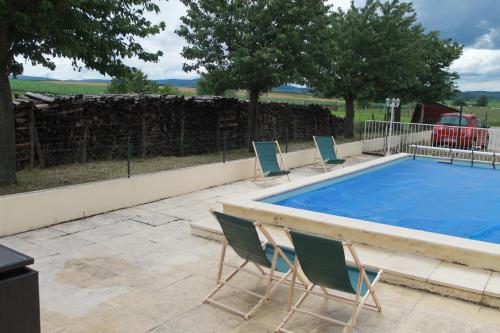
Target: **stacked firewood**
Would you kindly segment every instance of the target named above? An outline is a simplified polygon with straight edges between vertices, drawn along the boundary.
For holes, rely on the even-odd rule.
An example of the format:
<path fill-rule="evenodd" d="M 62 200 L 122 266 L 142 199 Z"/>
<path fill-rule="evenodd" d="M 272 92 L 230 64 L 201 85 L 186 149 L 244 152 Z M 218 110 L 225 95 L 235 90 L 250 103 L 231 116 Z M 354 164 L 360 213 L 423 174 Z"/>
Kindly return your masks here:
<path fill-rule="evenodd" d="M 135 94 L 87 96 L 78 95 L 56 96 L 26 93 L 17 97 L 13 100 L 16 124 L 17 160 L 19 169 L 36 166 L 49 166 L 98 160 L 125 159 L 129 156 L 140 157 L 200 154 L 220 150 L 225 139 L 227 148 L 246 147 L 248 102 L 232 98 L 206 96 L 190 97 L 152 94 L 148 95 Z M 301 140 L 310 139 L 313 134 L 331 134 L 335 127 L 335 119 L 327 108 L 317 105 L 300 105 L 264 102 L 260 104 L 258 118 L 258 137 L 263 140 L 278 139 Z"/>

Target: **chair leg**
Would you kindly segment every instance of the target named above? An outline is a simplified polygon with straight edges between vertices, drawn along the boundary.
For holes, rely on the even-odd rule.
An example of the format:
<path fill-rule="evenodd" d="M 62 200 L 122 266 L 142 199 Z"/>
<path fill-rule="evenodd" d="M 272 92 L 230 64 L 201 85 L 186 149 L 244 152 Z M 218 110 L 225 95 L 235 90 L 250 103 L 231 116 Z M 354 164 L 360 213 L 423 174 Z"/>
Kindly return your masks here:
<path fill-rule="evenodd" d="M 275 250 L 273 256 L 271 268 L 269 274 L 269 279 L 268 284 L 265 295 L 266 300 L 268 300 L 270 296 L 271 289 L 273 284 L 273 279 L 277 262 L 278 256 L 278 251 Z"/>
<path fill-rule="evenodd" d="M 296 311 L 295 309 L 297 309 L 305 300 L 309 293 L 315 286 L 314 284 L 311 284 L 305 291 L 304 293 L 299 299 L 293 307 L 291 307 L 289 311 L 280 324 L 276 330 L 276 332 L 284 332 L 288 331 L 283 328 L 286 324 L 291 318 Z"/>
<path fill-rule="evenodd" d="M 248 260 L 245 260 L 242 264 L 232 271 L 224 280 L 224 281 L 219 282 L 215 288 L 204 298 L 203 303 L 206 303 L 209 298 L 211 297 L 221 289 L 224 285 L 224 283 L 228 282 L 229 281 L 248 263 Z"/>
<path fill-rule="evenodd" d="M 220 257 L 218 270 L 217 277 L 216 281 L 217 285 L 219 284 L 222 276 L 223 269 L 223 265 L 225 257 L 227 247 L 227 243 L 228 244 L 226 239 L 224 239 Z"/>

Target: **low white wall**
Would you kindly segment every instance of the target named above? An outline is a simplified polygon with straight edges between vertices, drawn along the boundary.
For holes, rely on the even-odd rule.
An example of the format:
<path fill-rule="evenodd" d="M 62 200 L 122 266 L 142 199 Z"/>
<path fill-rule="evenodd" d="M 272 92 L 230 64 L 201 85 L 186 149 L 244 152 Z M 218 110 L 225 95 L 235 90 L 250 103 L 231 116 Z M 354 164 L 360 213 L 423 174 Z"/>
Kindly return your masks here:
<path fill-rule="evenodd" d="M 0 197 L 0 237 L 48 226 L 55 224 L 163 199 L 253 177 L 254 158 L 241 160 L 203 165 L 187 168 L 111 180 L 84 184 Z M 311 164 L 314 157 L 314 148 L 285 154 L 285 159 L 289 168 L 295 168 Z M 345 157 L 361 154 L 362 142 L 354 142 L 338 145 L 339 155 Z"/>

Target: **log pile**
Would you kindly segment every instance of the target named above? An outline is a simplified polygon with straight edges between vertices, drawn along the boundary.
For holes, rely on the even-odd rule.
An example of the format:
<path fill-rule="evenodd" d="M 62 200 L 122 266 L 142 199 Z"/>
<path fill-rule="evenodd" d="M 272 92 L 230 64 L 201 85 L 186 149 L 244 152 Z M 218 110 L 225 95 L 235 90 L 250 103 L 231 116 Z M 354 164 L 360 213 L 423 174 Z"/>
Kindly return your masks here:
<path fill-rule="evenodd" d="M 41 167 L 98 160 L 117 159 L 126 159 L 128 154 L 135 157 L 187 155 L 216 151 L 222 149 L 222 142 L 225 135 L 228 148 L 246 147 L 246 138 L 248 103 L 234 98 L 212 97 L 190 97 L 152 94 L 148 95 L 137 94 L 86 96 L 80 95 L 56 96 L 27 93 L 16 97 L 13 102 L 15 115 L 18 169 L 37 166 Z M 258 116 L 259 139 L 263 140 L 278 139 L 283 141 L 287 135 L 290 140 L 301 140 L 310 139 L 313 134 L 331 134 L 335 125 L 335 119 L 327 109 L 318 105 L 299 105 L 269 102 L 262 102 Z"/>

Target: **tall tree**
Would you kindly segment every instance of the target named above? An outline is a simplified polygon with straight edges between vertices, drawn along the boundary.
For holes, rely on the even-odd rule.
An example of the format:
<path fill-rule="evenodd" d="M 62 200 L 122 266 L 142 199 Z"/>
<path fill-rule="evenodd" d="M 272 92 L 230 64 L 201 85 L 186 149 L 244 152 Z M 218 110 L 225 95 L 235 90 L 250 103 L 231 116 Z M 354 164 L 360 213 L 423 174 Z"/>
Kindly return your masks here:
<path fill-rule="evenodd" d="M 197 95 L 211 95 L 222 96 L 226 95 L 231 86 L 229 79 L 225 72 L 217 70 L 212 71 L 207 73 L 202 74 L 200 78 L 197 82 Z"/>
<path fill-rule="evenodd" d="M 256 138 L 258 104 L 259 96 L 275 87 L 285 83 L 302 82 L 303 73 L 309 66 L 309 46 L 315 43 L 322 25 L 326 23 L 328 8 L 322 0 L 181 0 L 187 8 L 187 14 L 181 18 L 182 24 L 176 33 L 185 38 L 188 44 L 183 50 L 182 54 L 188 61 L 184 66 L 184 71 L 194 71 L 211 73 L 216 72 L 223 81 L 226 89 L 238 89 L 247 90 L 250 98 L 248 118 L 248 144 Z"/>
<path fill-rule="evenodd" d="M 103 74 L 121 75 L 129 71 L 122 59 L 136 56 L 143 61 L 157 61 L 162 52 L 146 52 L 136 40 L 158 33 L 165 27 L 164 23 L 153 24 L 144 15 L 149 12 L 159 12 L 159 7 L 151 0 L 123 0 L 119 1 L 95 0 L 1 0 L 0 4 L 0 183 L 13 183 L 16 179 L 15 170 L 16 156 L 14 118 L 12 108 L 12 98 L 9 80 L 9 75 L 20 75 L 23 71 L 23 60 L 52 69 L 56 68 L 53 57 L 63 57 L 71 59 L 76 70 L 84 67 L 96 70 Z"/>
<path fill-rule="evenodd" d="M 143 93 L 141 94 L 152 93 L 177 94 L 175 88 L 169 85 L 164 85 L 160 86 L 156 81 L 149 80 L 147 75 L 143 72 L 134 68 L 131 72 L 121 76 L 113 78 L 110 85 L 107 88 L 107 93 L 115 94 L 126 93 Z"/>
<path fill-rule="evenodd" d="M 455 54 L 448 49 L 449 44 L 458 47 L 460 56 L 461 48 L 451 42 L 439 40 L 437 33 L 426 34 L 423 27 L 417 22 L 416 14 L 411 2 L 367 0 L 364 6 L 356 7 L 353 1 L 348 11 L 338 10 L 330 13 L 330 24 L 323 35 L 323 41 L 320 45 L 323 51 L 323 57 L 318 59 L 315 69 L 308 78 L 309 85 L 329 96 L 343 97 L 346 103 L 345 137 L 354 137 L 355 100 L 375 98 L 392 94 L 403 94 L 410 95 L 411 89 L 420 89 L 419 95 L 430 94 L 437 88 L 441 91 L 448 89 L 451 81 L 452 88 L 455 74 L 448 72 L 448 61 L 443 62 L 444 54 L 448 56 L 445 60 L 455 59 Z"/>
<path fill-rule="evenodd" d="M 414 39 L 414 45 L 412 48 L 414 63 L 413 73 L 404 79 L 396 78 L 386 81 L 386 85 L 379 87 L 379 98 L 384 98 L 390 95 L 399 97 L 404 101 L 431 102 L 436 102 L 456 96 L 458 92 L 455 83 L 459 76 L 456 72 L 450 71 L 450 67 L 453 62 L 461 56 L 463 47 L 450 39 L 441 39 L 438 32 L 433 31 L 426 34 L 422 34 Z M 395 121 L 400 121 L 400 111 L 395 116 Z M 404 66 L 401 70 L 405 70 Z"/>
<path fill-rule="evenodd" d="M 477 100 L 477 105 L 481 107 L 486 107 L 488 104 L 488 97 L 485 95 L 480 95 Z"/>

